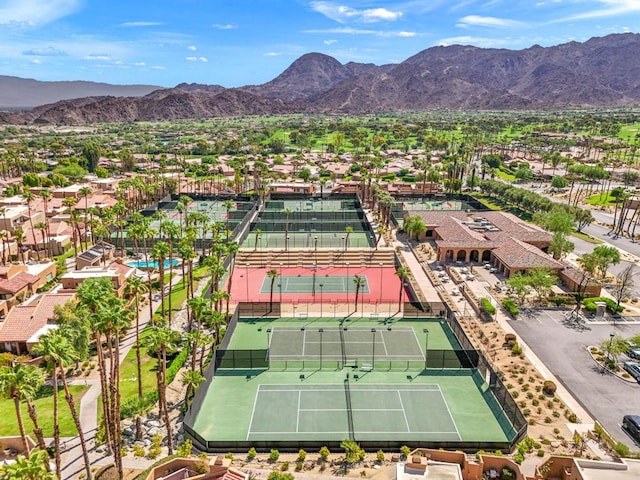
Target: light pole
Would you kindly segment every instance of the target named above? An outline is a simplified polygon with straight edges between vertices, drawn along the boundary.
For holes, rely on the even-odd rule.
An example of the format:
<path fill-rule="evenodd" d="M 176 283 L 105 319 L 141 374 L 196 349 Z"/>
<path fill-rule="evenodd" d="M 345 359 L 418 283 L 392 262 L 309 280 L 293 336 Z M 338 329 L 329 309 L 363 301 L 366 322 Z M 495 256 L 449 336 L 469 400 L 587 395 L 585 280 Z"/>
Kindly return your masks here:
<path fill-rule="evenodd" d="M 425 360 L 425 371 L 427 368 L 427 355 L 428 345 L 429 331 L 426 327 L 425 329 L 424 327 L 423 332 L 425 335 L 425 350 L 424 354 Z"/>
<path fill-rule="evenodd" d="M 372 335 L 372 370 L 374 369 L 375 361 L 375 350 L 376 336 L 375 338 L 376 333 L 376 329 L 374 328 L 371 329 Z"/>
<path fill-rule="evenodd" d="M 246 294 L 247 304 L 249 301 L 249 269 L 250 265 L 248 262 L 245 266 L 245 274 Z"/>
<path fill-rule="evenodd" d="M 381 262 L 379 263 L 380 271 L 380 286 L 379 284 L 380 292 L 380 296 L 379 301 L 381 304 L 382 298 L 382 294 L 383 286 L 382 282 L 383 278 L 383 263 Z"/>
<path fill-rule="evenodd" d="M 314 302 L 315 302 L 315 298 L 316 290 L 315 286 L 316 284 L 316 280 L 317 264 L 314 264 L 312 268 L 313 272 L 312 281 L 312 294 Z"/>
<path fill-rule="evenodd" d="M 323 315 L 323 284 L 321 283 L 319 284 L 320 290 L 320 317 L 324 316 Z"/>
<path fill-rule="evenodd" d="M 282 285 L 283 281 L 282 277 L 283 263 L 281 262 L 279 263 L 280 269 L 278 277 L 279 279 L 279 285 L 278 283 L 279 288 L 279 292 L 280 302 L 282 305 Z"/>
<path fill-rule="evenodd" d="M 607 367 L 608 369 L 611 362 L 611 353 L 612 343 L 615 336 L 615 333 L 611 332 L 613 333 L 610 333 L 610 338 L 607 355 Z"/>
<path fill-rule="evenodd" d="M 319 328 L 320 340 L 320 348 L 319 357 L 320 363 L 319 368 L 321 371 L 322 367 L 322 363 L 323 345 L 322 340 L 323 336 L 323 332 L 324 332 L 323 328 Z"/>
<path fill-rule="evenodd" d="M 271 328 L 267 328 L 266 330 L 267 338 L 267 360 L 269 364 L 270 362 L 270 333 L 272 332 Z"/>

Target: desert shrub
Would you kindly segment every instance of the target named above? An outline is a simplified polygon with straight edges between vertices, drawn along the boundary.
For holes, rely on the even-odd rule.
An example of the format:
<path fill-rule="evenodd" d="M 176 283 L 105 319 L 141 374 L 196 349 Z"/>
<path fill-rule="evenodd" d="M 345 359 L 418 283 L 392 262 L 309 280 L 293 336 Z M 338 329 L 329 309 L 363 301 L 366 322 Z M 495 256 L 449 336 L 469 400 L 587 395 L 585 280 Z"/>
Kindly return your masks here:
<path fill-rule="evenodd" d="M 384 453 L 382 450 L 378 450 L 376 454 L 376 459 L 380 464 L 384 463 L 385 458 Z"/>
<path fill-rule="evenodd" d="M 489 315 L 493 315 L 497 312 L 495 308 L 491 303 L 489 299 L 485 297 L 484 297 L 480 299 L 481 303 L 481 307 L 484 312 L 485 312 Z"/>
<path fill-rule="evenodd" d="M 283 462 L 280 469 L 281 469 L 282 472 L 285 472 L 289 470 L 289 466 L 290 466 L 289 462 Z"/>
<path fill-rule="evenodd" d="M 621 442 L 618 442 L 614 447 L 614 451 L 621 457 L 625 457 L 629 456 L 630 450 L 628 446 Z"/>
<path fill-rule="evenodd" d="M 618 305 L 616 301 L 610 298 L 604 297 L 592 297 L 584 299 L 583 303 L 585 310 L 589 313 L 596 313 L 597 309 L 596 302 L 602 302 L 606 303 L 606 310 L 610 313 L 614 314 L 622 312 L 625 307 Z"/>
<path fill-rule="evenodd" d="M 275 462 L 278 460 L 279 456 L 280 455 L 278 450 L 276 449 L 271 449 L 270 452 L 269 457 L 269 461 L 271 462 Z"/>
<path fill-rule="evenodd" d="M 407 445 L 403 445 L 400 450 L 401 451 L 401 455 L 405 458 L 410 454 L 411 450 Z"/>
<path fill-rule="evenodd" d="M 304 462 L 306 458 L 307 454 L 307 453 L 305 450 L 301 449 L 300 448 L 297 460 L 298 461 Z"/>
<path fill-rule="evenodd" d="M 554 395 L 557 389 L 556 385 L 553 381 L 547 380 L 543 383 L 543 392 L 547 395 Z"/>
<path fill-rule="evenodd" d="M 234 454 L 230 452 L 229 452 L 224 455 L 225 460 L 226 459 L 230 459 L 232 462 L 234 459 Z"/>
<path fill-rule="evenodd" d="M 176 454 L 181 457 L 188 457 L 191 455 L 193 446 L 191 440 L 187 439 L 186 438 L 185 442 L 178 446 L 176 450 Z"/>
<path fill-rule="evenodd" d="M 323 446 L 320 450 L 319 452 L 320 458 L 323 462 L 326 462 L 327 461 L 330 454 L 330 453 L 329 449 L 325 446 Z"/>
<path fill-rule="evenodd" d="M 255 458 L 257 454 L 256 449 L 253 447 L 251 447 L 248 451 L 247 455 L 247 459 L 251 461 L 251 460 L 255 459 Z"/>
<path fill-rule="evenodd" d="M 522 355 L 523 351 L 521 346 L 516 342 L 514 343 L 513 343 L 511 347 L 511 351 L 512 355 L 517 356 L 518 356 Z"/>

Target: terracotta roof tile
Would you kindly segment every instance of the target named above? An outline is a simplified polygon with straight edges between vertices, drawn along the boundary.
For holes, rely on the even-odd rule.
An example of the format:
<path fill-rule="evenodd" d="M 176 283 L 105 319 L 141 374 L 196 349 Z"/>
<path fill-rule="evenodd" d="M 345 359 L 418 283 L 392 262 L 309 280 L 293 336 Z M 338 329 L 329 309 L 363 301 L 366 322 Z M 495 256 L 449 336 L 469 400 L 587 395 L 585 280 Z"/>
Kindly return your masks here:
<path fill-rule="evenodd" d="M 54 318 L 54 309 L 55 305 L 62 305 L 74 298 L 76 294 L 70 293 L 63 294 L 47 294 L 40 297 L 37 302 L 33 302 L 28 305 L 19 305 L 14 307 L 8 314 L 5 320 L 0 326 L 0 342 L 25 342 Z"/>

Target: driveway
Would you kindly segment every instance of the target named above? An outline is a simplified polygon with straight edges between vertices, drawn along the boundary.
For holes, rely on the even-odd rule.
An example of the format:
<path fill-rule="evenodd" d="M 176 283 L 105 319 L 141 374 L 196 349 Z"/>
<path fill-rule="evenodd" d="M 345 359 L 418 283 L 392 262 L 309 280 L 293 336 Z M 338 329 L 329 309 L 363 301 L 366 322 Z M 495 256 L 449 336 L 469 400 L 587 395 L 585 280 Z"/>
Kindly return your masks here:
<path fill-rule="evenodd" d="M 623 324 L 619 325 L 586 323 L 583 328 L 576 328 L 564 324 L 564 311 L 542 310 L 534 312 L 532 316 L 517 320 L 510 320 L 509 324 L 544 363 L 547 367 L 593 417 L 597 419 L 616 440 L 624 443 L 636 451 L 640 448 L 620 427 L 622 416 L 626 414 L 640 414 L 640 385 L 624 381 L 612 375 L 603 373 L 594 362 L 587 351 L 586 346 L 597 344 L 608 339 L 611 332 L 624 337 L 640 333 L 640 324 Z M 622 354 L 619 360 L 623 362 L 627 358 Z"/>

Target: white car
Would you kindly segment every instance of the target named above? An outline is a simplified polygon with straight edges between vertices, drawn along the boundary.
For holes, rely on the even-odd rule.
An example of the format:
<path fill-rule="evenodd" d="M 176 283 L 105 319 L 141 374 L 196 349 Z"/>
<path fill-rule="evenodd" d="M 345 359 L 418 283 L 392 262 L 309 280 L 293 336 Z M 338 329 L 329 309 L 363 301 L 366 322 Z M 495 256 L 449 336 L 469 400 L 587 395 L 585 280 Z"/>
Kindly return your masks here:
<path fill-rule="evenodd" d="M 456 296 L 460 294 L 460 292 L 458 288 L 453 288 L 451 292 L 451 296 L 452 295 Z"/>

